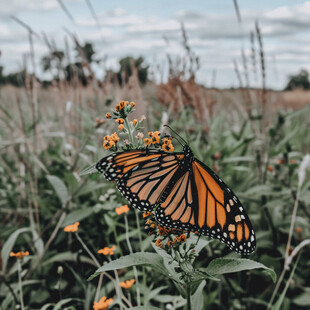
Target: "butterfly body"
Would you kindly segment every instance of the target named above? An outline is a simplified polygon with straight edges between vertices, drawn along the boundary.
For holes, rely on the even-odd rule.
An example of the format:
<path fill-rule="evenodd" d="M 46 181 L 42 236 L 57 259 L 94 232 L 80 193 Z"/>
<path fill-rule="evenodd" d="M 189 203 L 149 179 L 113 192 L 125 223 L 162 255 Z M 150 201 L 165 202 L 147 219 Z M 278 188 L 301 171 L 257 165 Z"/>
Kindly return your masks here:
<path fill-rule="evenodd" d="M 138 150 L 133 150 L 122 152 L 117 152 L 100 160 L 95 168 L 109 180 L 116 183 L 121 193 L 133 206 L 141 211 L 155 211 L 155 220 L 163 226 L 184 231 L 190 231 L 217 239 L 226 244 L 233 250 L 239 253 L 248 254 L 255 250 L 255 236 L 251 223 L 240 202 L 231 190 L 211 169 L 195 158 L 190 146 L 184 145 L 183 152 L 171 153 L 156 149 Z"/>

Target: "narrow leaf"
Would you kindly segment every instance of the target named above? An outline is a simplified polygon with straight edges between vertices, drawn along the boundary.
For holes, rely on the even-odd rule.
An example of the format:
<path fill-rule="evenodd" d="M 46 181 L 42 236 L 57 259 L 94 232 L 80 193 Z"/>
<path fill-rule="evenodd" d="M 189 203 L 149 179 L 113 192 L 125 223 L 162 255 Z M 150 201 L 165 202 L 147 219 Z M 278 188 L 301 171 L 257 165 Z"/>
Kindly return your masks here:
<path fill-rule="evenodd" d="M 47 178 L 50 183 L 54 189 L 56 193 L 62 204 L 63 205 L 65 205 L 69 198 L 69 196 L 67 188 L 61 179 L 56 176 L 52 175 L 48 175 Z"/>

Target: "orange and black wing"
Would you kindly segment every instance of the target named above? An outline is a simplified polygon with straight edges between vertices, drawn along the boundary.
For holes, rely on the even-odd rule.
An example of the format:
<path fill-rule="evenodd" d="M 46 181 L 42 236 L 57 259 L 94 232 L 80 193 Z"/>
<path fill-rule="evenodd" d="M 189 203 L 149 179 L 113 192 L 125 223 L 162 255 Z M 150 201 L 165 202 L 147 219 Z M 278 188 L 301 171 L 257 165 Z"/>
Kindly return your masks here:
<path fill-rule="evenodd" d="M 246 255 L 254 251 L 256 244 L 254 231 L 247 215 L 239 200 L 227 185 L 209 168 L 201 162 L 195 159 L 192 164 L 190 169 L 176 180 L 175 184 L 167 187 L 160 200 L 160 204 L 156 211 L 155 215 L 158 222 L 164 226 L 183 230 L 193 231 L 217 239 L 226 244 L 233 250 Z"/>
<path fill-rule="evenodd" d="M 99 172 L 104 174 L 107 179 L 118 184 L 117 186 L 122 195 L 130 202 L 132 206 L 142 211 L 153 211 L 161 195 L 167 186 L 174 178 L 175 174 L 179 168 L 179 163 L 184 157 L 183 153 L 170 153 L 159 150 L 130 150 L 132 151 L 118 152 L 110 155 L 102 159 L 97 163 L 96 168 Z"/>

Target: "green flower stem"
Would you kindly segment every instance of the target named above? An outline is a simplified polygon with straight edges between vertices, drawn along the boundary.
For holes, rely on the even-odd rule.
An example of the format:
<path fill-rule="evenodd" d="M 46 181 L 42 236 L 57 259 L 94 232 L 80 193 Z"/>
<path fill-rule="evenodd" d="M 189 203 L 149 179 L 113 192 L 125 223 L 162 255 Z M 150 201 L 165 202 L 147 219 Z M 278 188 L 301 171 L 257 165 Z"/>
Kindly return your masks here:
<path fill-rule="evenodd" d="M 186 289 L 187 295 L 186 293 L 187 297 L 187 310 L 191 310 L 191 288 L 190 283 L 186 283 Z"/>
<path fill-rule="evenodd" d="M 120 255 L 123 256 L 122 246 L 121 248 L 119 241 L 117 237 L 116 227 L 117 226 L 113 225 L 113 233 L 115 241 L 120 252 Z"/>
<path fill-rule="evenodd" d="M 77 238 L 79 242 L 80 242 L 82 246 L 89 255 L 98 268 L 100 268 L 101 265 L 100 264 L 98 261 L 86 245 L 80 237 L 78 233 L 79 232 L 75 232 Z"/>
<path fill-rule="evenodd" d="M 21 259 L 17 259 L 18 267 L 18 282 L 19 292 L 20 298 L 21 310 L 24 310 L 23 292 L 22 287 L 22 279 L 21 274 L 22 272 Z"/>
<path fill-rule="evenodd" d="M 133 266 L 134 273 L 137 285 L 136 287 L 137 295 L 137 303 L 139 307 L 141 305 L 140 296 L 140 288 L 138 276 L 137 270 L 136 266 Z M 133 252 L 129 237 L 129 228 L 127 216 L 125 213 L 125 219 L 126 235 L 126 239 L 129 250 L 132 255 Z"/>
<path fill-rule="evenodd" d="M 128 131 L 129 135 L 129 140 L 131 144 L 135 146 L 133 137 L 130 124 L 128 121 L 128 120 L 127 116 L 124 120 L 124 122 L 125 126 Z"/>

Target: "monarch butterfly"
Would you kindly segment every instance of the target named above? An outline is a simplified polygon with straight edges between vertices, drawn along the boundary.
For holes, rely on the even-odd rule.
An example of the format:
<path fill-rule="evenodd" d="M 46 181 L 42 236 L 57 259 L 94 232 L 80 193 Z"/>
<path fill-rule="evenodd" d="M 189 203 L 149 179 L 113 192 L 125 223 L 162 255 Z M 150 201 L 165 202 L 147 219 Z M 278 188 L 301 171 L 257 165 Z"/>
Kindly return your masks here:
<path fill-rule="evenodd" d="M 239 200 L 229 187 L 208 167 L 196 158 L 189 146 L 185 144 L 182 152 L 167 152 L 157 149 L 137 149 L 114 153 L 101 159 L 96 165 L 96 170 L 103 174 L 109 181 L 116 182 L 120 192 L 134 207 L 141 211 L 155 211 L 155 220 L 163 226 L 184 231 L 191 231 L 217 239 L 228 245 L 229 248 L 239 253 L 247 255 L 254 251 L 256 244 L 254 231 L 250 221 Z"/>

